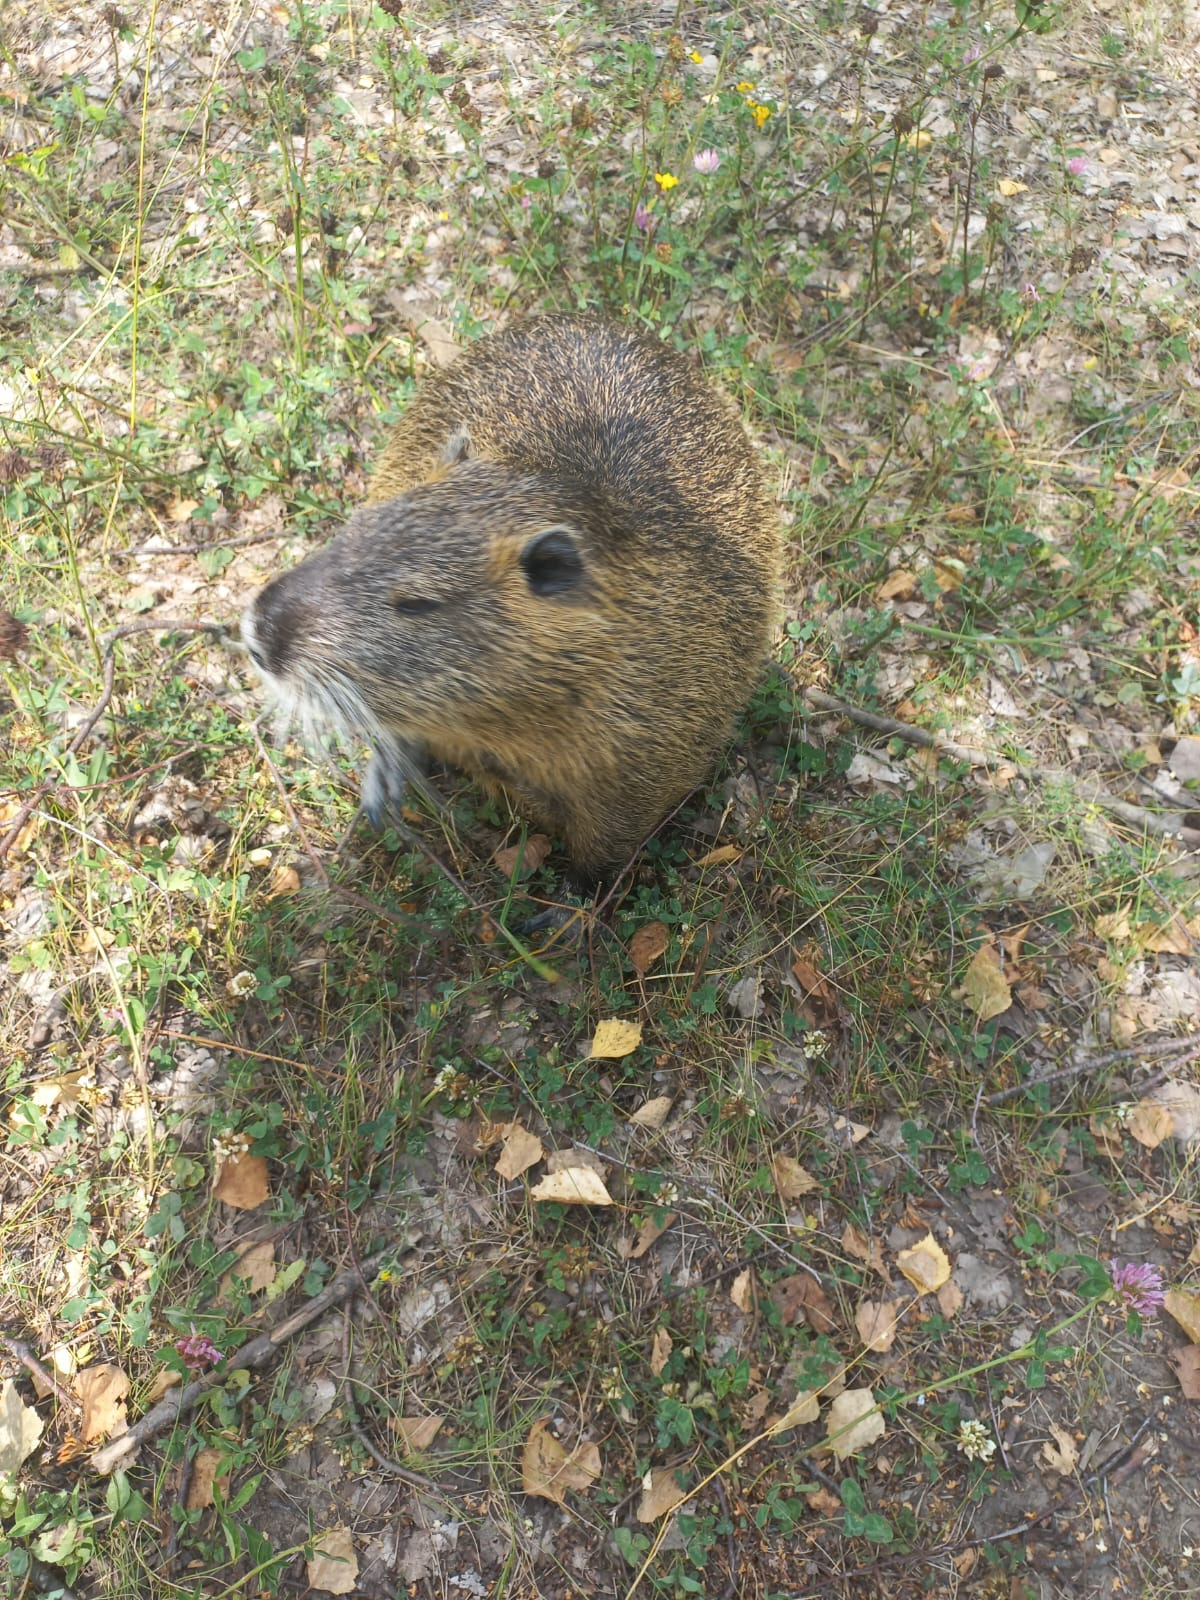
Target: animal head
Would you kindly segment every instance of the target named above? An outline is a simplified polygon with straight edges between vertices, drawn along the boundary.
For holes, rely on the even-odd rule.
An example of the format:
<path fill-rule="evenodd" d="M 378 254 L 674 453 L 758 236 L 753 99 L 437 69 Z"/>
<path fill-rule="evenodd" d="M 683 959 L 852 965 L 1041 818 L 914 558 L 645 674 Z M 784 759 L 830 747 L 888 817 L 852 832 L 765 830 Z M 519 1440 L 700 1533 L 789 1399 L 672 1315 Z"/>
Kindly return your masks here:
<path fill-rule="evenodd" d="M 607 660 L 623 590 L 630 578 L 603 557 L 620 538 L 619 518 L 597 510 L 596 498 L 484 461 L 461 461 L 438 479 L 391 500 L 358 510 L 332 543 L 259 591 L 243 615 L 243 634 L 250 654 L 280 702 L 310 724 L 329 723 L 368 739 L 377 731 L 436 743 L 447 726 L 487 742 L 513 716 L 553 717 L 578 705 L 588 680 Z"/>

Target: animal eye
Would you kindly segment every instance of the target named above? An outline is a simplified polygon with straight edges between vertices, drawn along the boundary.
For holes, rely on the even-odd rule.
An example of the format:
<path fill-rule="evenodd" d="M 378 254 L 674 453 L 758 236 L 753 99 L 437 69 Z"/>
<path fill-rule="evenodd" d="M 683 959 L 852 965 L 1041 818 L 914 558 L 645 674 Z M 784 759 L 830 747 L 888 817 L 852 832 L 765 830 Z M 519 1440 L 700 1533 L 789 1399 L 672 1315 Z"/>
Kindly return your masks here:
<path fill-rule="evenodd" d="M 417 616 L 427 614 L 440 608 L 441 602 L 431 598 L 408 596 L 392 596 L 390 603 L 394 611 L 401 615 L 408 616 Z"/>
<path fill-rule="evenodd" d="M 520 564 L 532 593 L 540 597 L 551 597 L 567 594 L 579 587 L 585 577 L 583 559 L 573 534 L 567 528 L 551 528 L 539 534 L 525 545 L 520 555 Z"/>

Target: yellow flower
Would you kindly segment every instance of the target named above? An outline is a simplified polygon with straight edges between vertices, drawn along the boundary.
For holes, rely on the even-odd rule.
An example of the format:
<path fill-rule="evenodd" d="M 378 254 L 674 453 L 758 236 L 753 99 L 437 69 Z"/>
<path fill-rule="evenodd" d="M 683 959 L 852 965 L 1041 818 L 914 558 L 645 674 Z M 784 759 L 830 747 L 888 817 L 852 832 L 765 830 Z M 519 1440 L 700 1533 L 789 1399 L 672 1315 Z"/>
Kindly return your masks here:
<path fill-rule="evenodd" d="M 760 104 L 756 104 L 751 107 L 752 115 L 757 126 L 761 129 L 771 114 L 770 110 L 766 105 Z"/>
<path fill-rule="evenodd" d="M 755 84 L 745 81 L 741 81 L 734 86 L 737 93 L 747 94 L 755 92 Z"/>
<path fill-rule="evenodd" d="M 660 173 L 656 172 L 653 179 L 663 192 L 667 192 L 678 184 L 679 180 L 676 176 L 669 172 L 664 172 Z"/>

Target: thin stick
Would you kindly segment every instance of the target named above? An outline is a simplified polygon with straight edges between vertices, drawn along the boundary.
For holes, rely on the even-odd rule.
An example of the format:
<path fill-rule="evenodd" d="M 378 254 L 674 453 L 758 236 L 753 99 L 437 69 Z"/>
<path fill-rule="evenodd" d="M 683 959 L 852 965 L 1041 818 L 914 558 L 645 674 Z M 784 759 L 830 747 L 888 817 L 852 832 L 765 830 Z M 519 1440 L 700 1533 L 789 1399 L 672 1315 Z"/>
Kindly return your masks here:
<path fill-rule="evenodd" d="M 107 1474 L 125 1463 L 141 1445 L 175 1423 L 183 1415 L 193 1409 L 209 1390 L 223 1382 L 224 1374 L 210 1373 L 170 1392 L 125 1433 L 97 1450 L 90 1459 L 90 1465 L 98 1474 Z M 362 1287 L 364 1274 L 357 1266 L 340 1274 L 327 1287 L 269 1333 L 258 1334 L 223 1362 L 225 1372 L 242 1368 L 257 1369 L 267 1364 L 284 1344 L 329 1309 L 344 1302 Z"/>
<path fill-rule="evenodd" d="M 1012 766 L 1027 780 L 1046 786 L 1061 783 L 1069 785 L 1086 802 L 1131 825 L 1180 842 L 1190 849 L 1200 849 L 1200 829 L 1188 826 L 1178 819 L 1179 814 L 1160 814 L 1118 799 L 1093 780 L 1061 770 L 1032 766 L 965 745 L 924 729 L 859 709 L 821 691 L 809 688 L 801 692 L 813 708 L 843 716 L 858 725 L 923 748 L 944 751 L 957 760 L 994 771 L 1003 766 Z"/>

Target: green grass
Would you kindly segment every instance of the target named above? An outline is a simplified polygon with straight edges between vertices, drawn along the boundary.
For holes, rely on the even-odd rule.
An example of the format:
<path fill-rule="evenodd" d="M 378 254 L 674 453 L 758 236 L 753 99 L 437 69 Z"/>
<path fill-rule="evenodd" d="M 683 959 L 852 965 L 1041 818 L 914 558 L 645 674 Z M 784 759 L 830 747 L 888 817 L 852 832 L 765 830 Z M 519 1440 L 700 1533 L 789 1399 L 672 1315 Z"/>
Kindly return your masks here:
<path fill-rule="evenodd" d="M 5 862 L 4 1118 L 0 1194 L 0 1371 L 47 1432 L 0 1490 L 5 1594 L 66 1582 L 80 1595 L 225 1597 L 294 1592 L 319 1534 L 345 1523 L 365 1571 L 386 1527 L 421 1527 L 410 1492 L 363 1444 L 438 1482 L 462 1541 L 375 1571 L 371 1596 L 478 1568 L 491 1594 L 801 1594 L 816 1567 L 848 1594 L 877 1561 L 886 1588 L 923 1562 L 931 1593 L 967 1572 L 1006 1595 L 1048 1557 L 1012 1533 L 1048 1422 L 1086 1431 L 1094 1407 L 1130 1414 L 1151 1356 L 1094 1265 L 1127 1249 L 1186 1286 L 1196 1180 L 1171 1143 L 1146 1149 L 1119 1108 L 1139 1095 L 1128 1059 L 988 1105 L 984 1098 L 1130 1041 L 1187 1034 L 1169 995 L 1195 971 L 1194 948 L 1146 941 L 1197 907 L 1175 845 L 1114 821 L 1081 797 L 1081 776 L 1154 809 L 1165 739 L 1198 733 L 1195 389 L 1186 378 L 1196 328 L 1186 288 L 1131 297 L 1092 182 L 1100 133 L 1061 114 L 1081 84 L 1158 94 L 1156 17 L 1126 18 L 1032 39 L 994 6 L 903 19 L 836 6 L 703 8 L 672 32 L 634 13 L 325 4 L 212 19 L 135 4 L 81 21 L 56 1 L 0 23 L 0 516 L 5 608 L 29 636 L 1 665 L 5 752 L 0 837 L 35 803 Z M 580 942 L 525 952 L 524 919 L 557 894 L 557 859 L 511 884 L 490 860 L 520 821 L 452 777 L 447 811 L 380 838 L 355 821 L 354 755 L 272 745 L 245 662 L 220 634 L 263 578 L 324 540 L 364 494 L 368 460 L 441 345 L 523 310 L 577 306 L 624 316 L 687 348 L 740 402 L 778 484 L 789 540 L 780 674 L 763 684 L 724 772 L 647 849 Z M 87 1468 L 71 1373 L 110 1362 L 130 1378 L 129 1418 L 144 1414 L 192 1327 L 228 1355 L 358 1261 L 364 1289 L 253 1372 L 223 1369 L 203 1401 L 111 1479 Z M 925 1296 L 888 1353 L 866 1349 L 854 1321 L 863 1299 L 908 1300 L 896 1253 L 931 1230 L 955 1264 L 971 1252 L 1010 1292 L 957 1309 Z M 581 1145 L 605 1157 L 610 1209 L 544 1203 L 494 1165 L 513 1122 L 565 1161 Z M 601 1467 L 558 1508 L 521 1488 L 527 1440 L 545 1418 L 563 1448 L 595 1444 Z M 817 1449 L 838 1387 L 871 1387 L 888 1439 L 845 1458 Z M 810 689 L 971 746 L 988 765 L 861 730 L 805 700 Z M 267 1163 L 268 1201 L 240 1211 L 212 1195 L 220 1148 L 240 1140 Z M 981 1023 L 966 994 L 972 958 L 988 940 L 1002 951 L 1018 1007 Z M 674 1519 L 637 1519 L 645 1475 L 665 1467 L 699 1488 Z M 1013 1459 L 968 1460 L 962 1424 L 1024 1418 Z M 1166 1532 L 1144 1552 L 1144 1593 L 1183 1594 L 1191 1580 Z M 638 1020 L 642 1042 L 620 1060 L 587 1058 L 598 1019 Z M 1063 1174 L 1104 1185 L 1117 1222 L 1056 1201 Z M 1053 849 L 1023 895 L 994 870 L 1034 845 Z M 768 1432 L 803 1389 L 823 1390 L 821 1422 Z M 1036 99 L 1047 136 L 1018 149 L 1002 132 Z M 259 1289 L 229 1279 L 249 1243 L 271 1246 Z M 665 925 L 663 954 L 639 974 L 629 947 L 650 923 Z M 35 1396 L 23 1348 L 64 1373 L 59 1397 Z M 411 1458 L 393 1422 L 421 1415 L 442 1426 Z M 801 1162 L 813 1186 L 789 1199 L 773 1176 L 779 1156 Z M 199 1451 L 217 1451 L 218 1488 L 188 1503 Z M 672 1101 L 664 1124 L 629 1120 L 657 1096 Z"/>

